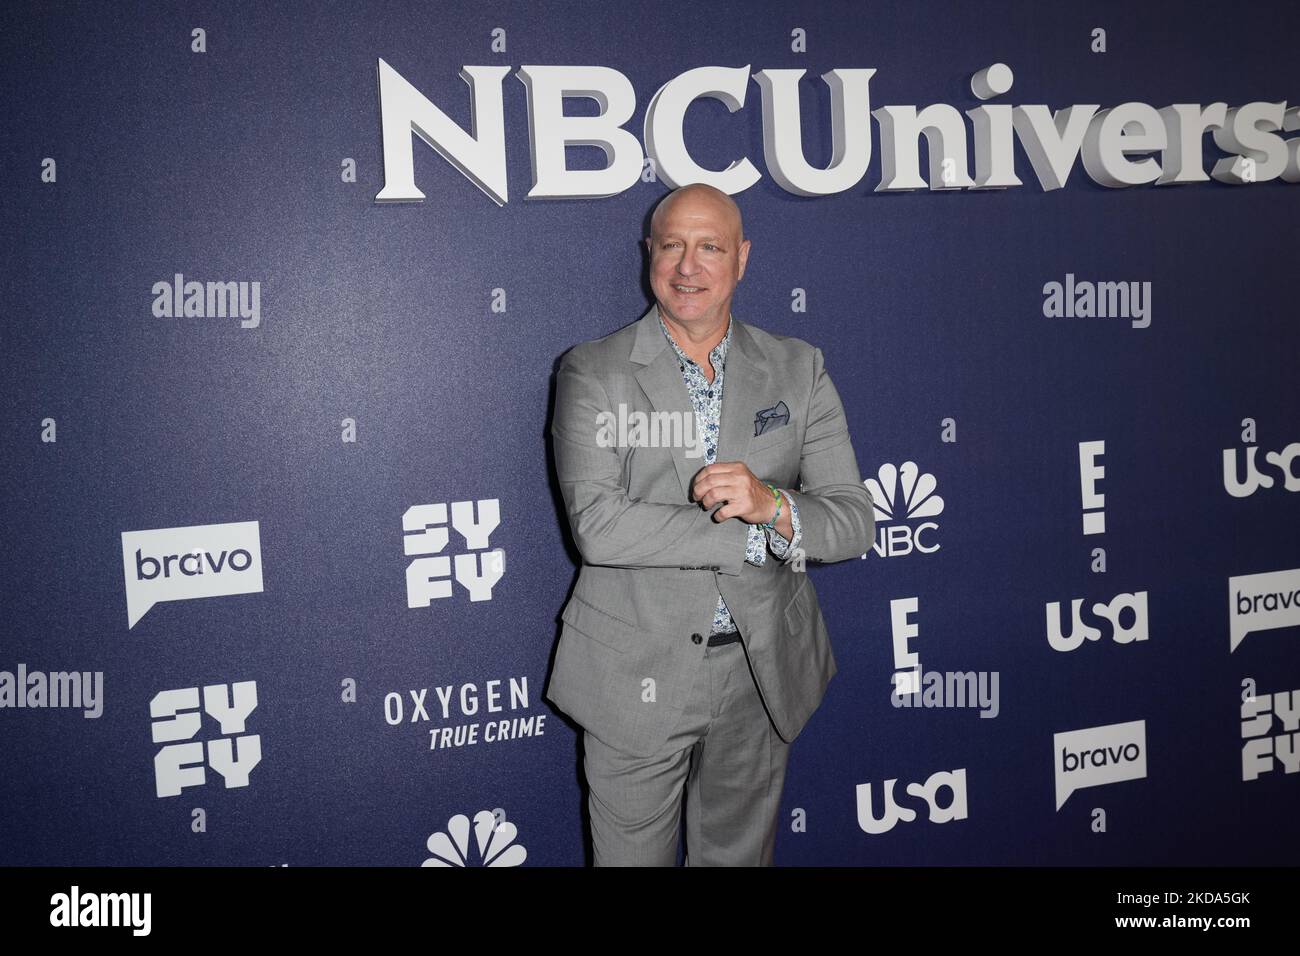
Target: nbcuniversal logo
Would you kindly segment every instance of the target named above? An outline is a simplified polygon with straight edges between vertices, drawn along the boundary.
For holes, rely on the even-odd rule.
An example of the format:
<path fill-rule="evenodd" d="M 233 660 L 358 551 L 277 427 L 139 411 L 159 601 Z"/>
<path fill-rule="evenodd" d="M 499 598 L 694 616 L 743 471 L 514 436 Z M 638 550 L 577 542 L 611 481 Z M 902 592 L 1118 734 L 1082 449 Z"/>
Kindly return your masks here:
<path fill-rule="evenodd" d="M 924 520 L 938 516 L 944 509 L 944 500 L 935 493 L 937 481 L 931 473 L 921 473 L 915 462 L 908 461 L 899 466 L 887 463 L 880 467 L 876 477 L 863 480 L 873 500 L 878 539 L 872 544 L 872 551 L 882 557 L 902 556 L 916 551 L 927 554 L 939 550 L 940 545 L 932 539 L 939 526 L 934 521 Z"/>

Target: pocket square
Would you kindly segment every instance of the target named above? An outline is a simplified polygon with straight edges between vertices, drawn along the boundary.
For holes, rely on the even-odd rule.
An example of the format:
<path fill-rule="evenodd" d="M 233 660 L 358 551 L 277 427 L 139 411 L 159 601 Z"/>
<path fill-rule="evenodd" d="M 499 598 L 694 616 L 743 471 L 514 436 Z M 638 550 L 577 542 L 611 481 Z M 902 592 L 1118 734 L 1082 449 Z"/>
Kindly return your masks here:
<path fill-rule="evenodd" d="M 755 437 L 765 434 L 777 428 L 789 424 L 789 410 L 783 401 L 779 401 L 775 406 L 757 412 L 755 420 Z"/>

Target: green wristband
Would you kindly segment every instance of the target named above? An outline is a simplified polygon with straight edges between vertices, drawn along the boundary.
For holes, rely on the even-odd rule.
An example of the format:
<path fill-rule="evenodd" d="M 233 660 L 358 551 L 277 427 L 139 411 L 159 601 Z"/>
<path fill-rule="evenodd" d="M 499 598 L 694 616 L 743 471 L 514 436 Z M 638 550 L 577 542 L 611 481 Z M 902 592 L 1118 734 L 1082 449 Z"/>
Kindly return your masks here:
<path fill-rule="evenodd" d="M 766 486 L 772 491 L 777 503 L 776 511 L 770 522 L 761 525 L 764 529 L 775 530 L 775 526 L 780 516 L 783 497 L 780 490 L 769 484 Z"/>

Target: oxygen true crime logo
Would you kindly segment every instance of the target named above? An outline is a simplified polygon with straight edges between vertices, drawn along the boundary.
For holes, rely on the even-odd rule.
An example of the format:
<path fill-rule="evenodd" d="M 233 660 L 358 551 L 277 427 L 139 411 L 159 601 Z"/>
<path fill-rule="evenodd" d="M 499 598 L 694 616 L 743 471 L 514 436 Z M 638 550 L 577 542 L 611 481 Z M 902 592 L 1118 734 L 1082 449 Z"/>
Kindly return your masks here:
<path fill-rule="evenodd" d="M 1075 104 L 1055 111 L 1045 104 L 976 106 L 963 112 L 948 103 L 871 107 L 870 86 L 875 68 L 834 68 L 820 76 L 829 92 L 832 159 L 825 168 L 814 168 L 804 156 L 800 83 L 807 70 L 701 66 L 672 77 L 651 96 L 645 110 L 642 140 L 624 127 L 638 107 L 634 84 L 620 71 L 604 66 L 524 65 L 515 75 L 526 90 L 532 181 L 527 198 L 609 198 L 635 186 L 650 171 L 669 188 L 702 181 L 734 196 L 763 178 L 747 157 L 737 157 L 722 170 L 704 168 L 693 159 L 684 138 L 684 118 L 693 103 L 702 98 L 718 100 L 733 113 L 744 108 L 751 79 L 760 88 L 763 151 L 768 173 L 787 192 L 806 197 L 828 196 L 854 190 L 867 174 L 873 151 L 871 119 L 875 118 L 881 149 L 879 192 L 1002 189 L 1023 186 L 1015 171 L 1014 143 L 1018 141 L 1043 191 L 1063 188 L 1078 159 L 1093 182 L 1110 188 L 1216 182 L 1235 185 L 1270 181 L 1300 182 L 1300 137 L 1284 138 L 1277 133 L 1300 131 L 1300 107 L 1258 100 L 1244 105 L 1178 103 L 1159 108 L 1145 103 Z M 384 184 L 375 202 L 422 202 L 425 196 L 414 183 L 413 138 L 419 137 L 498 205 L 508 203 L 504 82 L 511 65 L 464 66 L 459 75 L 470 88 L 472 122 L 468 133 L 381 57 L 377 64 Z M 997 62 L 974 73 L 969 87 L 976 100 L 990 100 L 1009 92 L 1015 79 L 1011 67 Z M 595 170 L 568 168 L 566 152 L 572 146 L 596 146 L 604 152 L 608 165 Z M 601 112 L 593 116 L 565 116 L 564 100 L 579 97 L 594 100 Z M 1207 131 L 1224 155 L 1204 171 L 1203 138 Z M 921 176 L 919 139 L 926 137 L 929 159 L 928 177 Z M 970 177 L 969 153 L 974 152 L 975 177 Z"/>
<path fill-rule="evenodd" d="M 263 587 L 259 522 L 242 522 L 123 532 L 121 536 L 129 630 L 157 603 L 249 593 L 262 593 Z"/>
<path fill-rule="evenodd" d="M 482 685 L 471 682 L 413 689 L 405 695 L 396 691 L 388 692 L 383 699 L 384 718 L 389 727 L 420 722 L 436 724 L 429 731 L 429 750 L 446 750 L 468 746 L 542 736 L 545 732 L 546 713 L 526 714 L 531 705 L 527 676 L 486 680 Z M 410 716 L 406 719 L 408 695 Z"/>

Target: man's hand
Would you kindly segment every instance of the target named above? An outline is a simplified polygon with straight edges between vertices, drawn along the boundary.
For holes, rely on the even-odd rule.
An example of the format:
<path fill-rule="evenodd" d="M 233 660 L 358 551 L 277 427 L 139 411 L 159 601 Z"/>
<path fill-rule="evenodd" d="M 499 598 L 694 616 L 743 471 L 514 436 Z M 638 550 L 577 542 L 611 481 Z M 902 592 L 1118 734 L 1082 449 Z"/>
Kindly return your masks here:
<path fill-rule="evenodd" d="M 717 462 L 703 468 L 697 473 L 692 486 L 693 497 L 707 509 L 719 504 L 724 505 L 711 515 L 713 520 L 719 522 L 734 517 L 751 524 L 765 524 L 772 520 L 776 509 L 776 500 L 768 487 L 754 476 L 744 462 Z M 788 507 L 783 507 L 783 515 L 788 512 Z"/>

